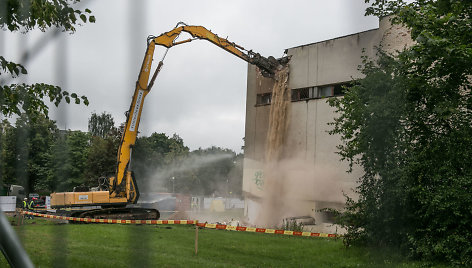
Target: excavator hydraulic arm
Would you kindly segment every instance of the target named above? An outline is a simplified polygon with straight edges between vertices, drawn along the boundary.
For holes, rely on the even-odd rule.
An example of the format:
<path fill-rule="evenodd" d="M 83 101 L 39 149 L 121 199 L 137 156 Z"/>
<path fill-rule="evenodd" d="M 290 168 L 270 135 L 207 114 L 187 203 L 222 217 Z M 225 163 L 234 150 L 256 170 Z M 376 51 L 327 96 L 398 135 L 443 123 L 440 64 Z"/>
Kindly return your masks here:
<path fill-rule="evenodd" d="M 135 203 L 140 195 L 133 175 L 131 172 L 131 159 L 132 149 L 136 141 L 138 130 L 144 99 L 149 92 L 163 64 L 163 58 L 159 63 L 150 81 L 149 80 L 155 47 L 157 45 L 163 46 L 168 49 L 174 46 L 200 39 L 206 40 L 259 68 L 263 76 L 269 77 L 273 77 L 276 71 L 279 67 L 287 64 L 289 59 L 286 57 L 278 60 L 273 57 L 266 58 L 250 50 L 247 50 L 236 44 L 218 36 L 205 28 L 201 26 L 190 26 L 183 23 L 178 23 L 174 29 L 157 36 L 152 36 L 148 37 L 148 44 L 130 107 L 127 116 L 126 123 L 118 153 L 117 160 L 117 167 L 115 176 L 109 179 L 110 187 L 109 186 L 110 198 L 127 198 L 128 202 Z M 193 37 L 191 38 L 179 41 L 177 39 L 183 31 L 189 34 Z"/>
<path fill-rule="evenodd" d="M 282 58 L 279 63 L 273 56 L 266 58 L 257 53 L 256 53 L 251 50 L 246 50 L 245 48 L 218 36 L 202 26 L 190 26 L 180 22 L 173 30 L 162 34 L 156 37 L 152 36 L 149 37 L 149 41 L 162 46 L 169 48 L 173 46 L 199 39 L 206 40 L 242 59 L 260 68 L 263 75 L 267 77 L 272 77 L 277 67 L 283 64 L 286 64 L 286 58 Z M 189 33 L 193 38 L 180 41 L 176 41 L 182 32 Z"/>

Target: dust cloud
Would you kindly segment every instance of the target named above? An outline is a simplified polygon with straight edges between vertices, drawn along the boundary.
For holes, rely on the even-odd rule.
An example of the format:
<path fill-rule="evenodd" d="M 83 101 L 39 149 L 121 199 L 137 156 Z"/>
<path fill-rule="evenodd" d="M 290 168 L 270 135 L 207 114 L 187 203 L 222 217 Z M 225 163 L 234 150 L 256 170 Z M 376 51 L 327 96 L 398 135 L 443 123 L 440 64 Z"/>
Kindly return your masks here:
<path fill-rule="evenodd" d="M 304 154 L 299 156 L 295 155 L 288 157 L 284 153 L 285 145 L 287 129 L 289 125 L 291 98 L 288 86 L 288 66 L 276 72 L 274 85 L 272 91 L 272 96 L 269 119 L 269 126 L 266 145 L 264 169 L 264 190 L 259 213 L 255 221 L 256 226 L 271 228 L 280 226 L 284 218 L 296 216 L 305 216 L 308 208 L 314 208 L 314 201 L 332 202 L 341 203 L 345 201 L 342 193 L 343 187 L 342 183 L 337 180 L 339 169 L 325 165 L 321 168 L 314 165 L 314 159 L 307 158 Z"/>
<path fill-rule="evenodd" d="M 211 164 L 225 159 L 230 159 L 234 157 L 231 153 L 214 153 L 216 154 L 202 155 L 192 155 L 175 164 L 167 165 L 161 167 L 155 168 L 151 168 L 146 174 L 152 174 L 143 178 L 139 178 L 142 185 L 144 186 L 140 188 L 140 192 L 167 192 L 166 184 L 170 178 L 177 174 L 194 170 Z"/>
<path fill-rule="evenodd" d="M 322 167 L 314 165 L 313 160 L 306 159 L 304 155 L 299 157 L 293 157 L 265 163 L 264 176 L 264 191 L 259 213 L 255 223 L 257 226 L 268 227 L 276 227 L 281 225 L 283 218 L 299 216 L 307 216 L 307 208 L 316 209 L 321 209 L 314 206 L 314 202 L 319 201 L 326 203 L 344 203 L 343 189 L 349 188 L 340 181 L 340 171 L 334 167 L 324 166 Z"/>

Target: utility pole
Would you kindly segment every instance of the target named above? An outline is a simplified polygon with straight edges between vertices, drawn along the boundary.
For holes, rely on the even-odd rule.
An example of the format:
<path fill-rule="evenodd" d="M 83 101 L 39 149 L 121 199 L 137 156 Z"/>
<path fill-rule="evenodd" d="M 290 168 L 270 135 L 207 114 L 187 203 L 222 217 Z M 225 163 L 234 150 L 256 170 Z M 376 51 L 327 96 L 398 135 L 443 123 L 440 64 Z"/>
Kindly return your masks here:
<path fill-rule="evenodd" d="M 172 179 L 172 185 L 173 185 L 172 189 L 173 191 L 171 192 L 175 193 L 175 177 L 174 176 L 170 179 Z"/>

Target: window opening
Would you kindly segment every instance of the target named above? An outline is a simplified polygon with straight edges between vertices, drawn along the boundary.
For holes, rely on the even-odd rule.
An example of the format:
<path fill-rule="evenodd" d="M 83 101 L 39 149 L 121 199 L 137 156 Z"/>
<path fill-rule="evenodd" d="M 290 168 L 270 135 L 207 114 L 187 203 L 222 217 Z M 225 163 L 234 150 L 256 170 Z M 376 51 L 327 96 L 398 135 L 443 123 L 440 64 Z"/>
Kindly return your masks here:
<path fill-rule="evenodd" d="M 266 105 L 271 103 L 271 101 L 272 93 L 265 93 L 261 94 L 257 94 L 256 106 L 257 105 Z"/>
<path fill-rule="evenodd" d="M 318 97 L 323 98 L 321 97 L 326 97 L 333 96 L 333 91 L 334 87 L 332 86 L 322 86 L 324 87 L 320 87 L 320 89 Z"/>
<path fill-rule="evenodd" d="M 306 88 L 292 89 L 292 101 L 304 100 L 308 99 L 313 98 L 313 87 L 310 87 Z"/>
<path fill-rule="evenodd" d="M 345 83 L 334 84 L 317 87 L 315 86 L 313 87 L 297 88 L 291 90 L 291 101 L 298 101 L 336 96 L 341 96 L 345 94 L 345 88 L 343 87 L 348 87 L 352 85 L 349 81 Z M 263 94 L 259 94 L 257 103 L 260 105 L 266 104 L 270 104 L 270 100 L 265 100 Z"/>

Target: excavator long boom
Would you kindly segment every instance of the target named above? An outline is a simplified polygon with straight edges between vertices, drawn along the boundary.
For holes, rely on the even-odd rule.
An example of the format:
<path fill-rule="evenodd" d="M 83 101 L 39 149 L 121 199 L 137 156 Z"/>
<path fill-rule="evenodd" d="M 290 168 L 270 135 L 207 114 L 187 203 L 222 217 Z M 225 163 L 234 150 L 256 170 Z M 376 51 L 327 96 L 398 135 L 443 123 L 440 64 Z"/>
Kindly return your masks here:
<path fill-rule="evenodd" d="M 163 46 L 168 49 L 174 46 L 200 39 L 209 41 L 219 47 L 244 60 L 251 64 L 256 65 L 260 69 L 262 74 L 267 77 L 272 77 L 279 66 L 287 64 L 288 59 L 284 58 L 277 60 L 273 57 L 266 58 L 245 48 L 218 36 L 202 26 L 190 26 L 180 22 L 173 30 L 164 33 L 156 37 L 151 35 L 148 39 L 148 44 L 130 107 L 127 115 L 127 119 L 120 146 L 117 158 L 117 167 L 115 177 L 110 178 L 110 198 L 127 198 L 128 202 L 135 203 L 140 195 L 136 183 L 131 172 L 131 159 L 132 149 L 136 141 L 138 130 L 144 99 L 149 92 L 163 64 L 163 60 L 160 61 L 149 84 L 148 84 L 155 47 L 157 45 Z M 193 37 L 178 42 L 177 39 L 183 31 L 189 34 Z"/>
<path fill-rule="evenodd" d="M 183 23 L 179 23 L 176 28 L 168 32 L 162 34 L 156 37 L 149 37 L 156 44 L 170 48 L 173 46 L 189 42 L 194 40 L 201 39 L 206 40 L 242 59 L 251 64 L 255 65 L 260 68 L 264 76 L 268 77 L 272 77 L 276 69 L 282 62 L 277 61 L 274 57 L 265 58 L 258 53 L 256 53 L 251 50 L 247 50 L 243 47 L 218 36 L 202 26 L 190 26 Z M 182 32 L 189 33 L 193 38 L 180 41 L 176 41 Z"/>

